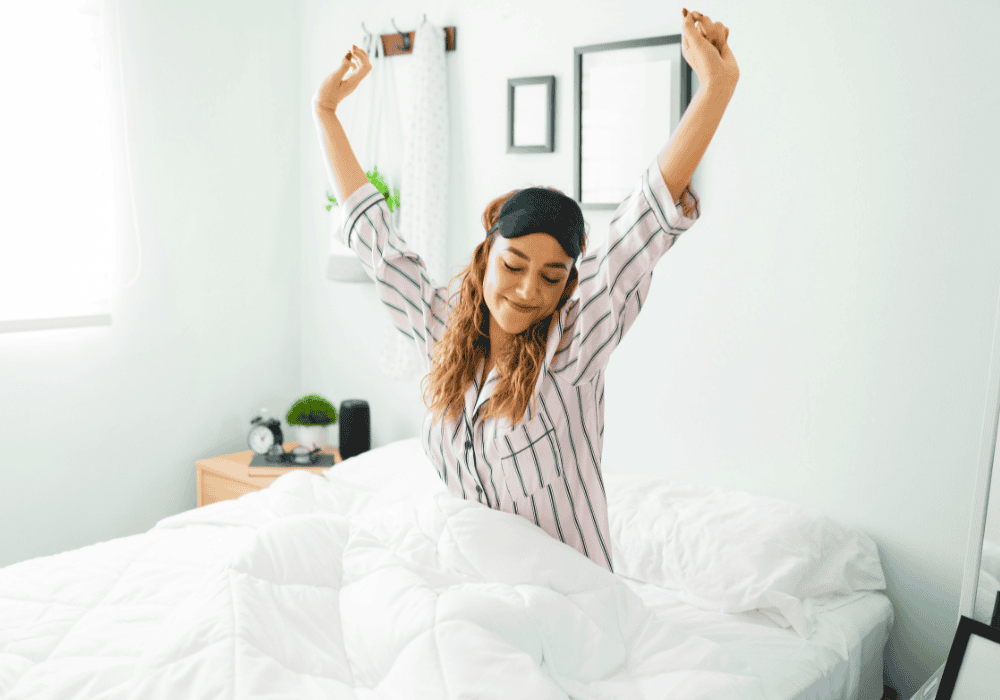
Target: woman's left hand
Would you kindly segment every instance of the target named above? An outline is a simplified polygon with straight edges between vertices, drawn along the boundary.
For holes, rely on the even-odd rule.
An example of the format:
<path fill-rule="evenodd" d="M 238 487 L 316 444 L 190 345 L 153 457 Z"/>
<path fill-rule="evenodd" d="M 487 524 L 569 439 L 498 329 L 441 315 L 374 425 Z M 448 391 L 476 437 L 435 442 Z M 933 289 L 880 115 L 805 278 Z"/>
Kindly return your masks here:
<path fill-rule="evenodd" d="M 684 16 L 682 42 L 682 50 L 684 57 L 697 75 L 701 84 L 722 80 L 734 86 L 739 78 L 739 70 L 734 57 L 728 46 L 729 29 L 720 22 L 712 22 L 709 17 L 691 10 L 682 9 Z"/>

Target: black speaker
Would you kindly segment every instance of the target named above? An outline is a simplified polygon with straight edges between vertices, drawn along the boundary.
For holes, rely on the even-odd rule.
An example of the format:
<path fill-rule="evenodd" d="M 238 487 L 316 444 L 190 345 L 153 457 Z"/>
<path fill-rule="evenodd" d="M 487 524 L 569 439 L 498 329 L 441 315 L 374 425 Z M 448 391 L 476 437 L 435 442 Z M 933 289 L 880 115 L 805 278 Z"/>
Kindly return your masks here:
<path fill-rule="evenodd" d="M 368 403 L 364 400 L 352 399 L 342 401 L 339 410 L 339 451 L 342 459 L 347 459 L 370 450 L 370 412 Z"/>

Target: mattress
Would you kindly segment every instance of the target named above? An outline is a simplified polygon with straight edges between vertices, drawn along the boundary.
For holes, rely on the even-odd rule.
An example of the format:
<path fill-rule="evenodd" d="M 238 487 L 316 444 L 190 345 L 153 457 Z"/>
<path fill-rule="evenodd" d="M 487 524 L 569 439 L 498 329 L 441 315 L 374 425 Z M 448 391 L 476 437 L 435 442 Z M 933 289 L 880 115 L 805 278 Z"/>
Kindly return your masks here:
<path fill-rule="evenodd" d="M 147 532 L 0 568 L 0 699 L 119 700 L 160 697 L 333 697 L 356 698 L 411 697 L 415 686 L 430 688 L 444 677 L 445 687 L 415 696 L 452 697 L 450 682 L 477 682 L 448 667 L 443 623 L 429 628 L 434 654 L 420 657 L 411 604 L 388 595 L 385 611 L 371 604 L 374 589 L 413 584 L 414 570 L 349 585 L 361 561 L 375 574 L 406 558 L 434 567 L 431 575 L 452 592 L 474 592 L 492 605 L 514 590 L 500 585 L 501 573 L 488 580 L 455 579 L 466 560 L 453 553 L 482 535 L 478 522 L 508 529 L 496 537 L 529 538 L 541 532 L 524 520 L 448 496 L 414 438 L 372 450 L 320 475 L 298 472 L 282 476 L 265 490 L 169 517 Z M 679 602 L 670 591 L 608 573 L 541 533 L 555 566 L 519 592 L 542 601 L 516 632 L 542 637 L 557 624 L 588 632 L 575 635 L 578 646 L 554 647 L 543 639 L 545 655 L 514 654 L 477 628 L 473 644 L 452 654 L 473 653 L 486 660 L 472 675 L 495 672 L 501 664 L 528 665 L 504 675 L 504 682 L 538 682 L 530 697 L 648 697 L 878 700 L 881 694 L 882 651 L 893 619 L 892 605 L 883 594 L 866 592 L 844 597 L 822 609 L 817 630 L 807 641 L 760 613 L 713 614 Z M 586 675 L 623 644 L 607 641 L 640 611 L 616 589 L 627 589 L 656 624 L 676 646 L 643 681 L 643 693 L 622 693 L 623 684 L 604 684 Z M 429 532 L 439 518 L 436 549 L 427 549 L 413 522 L 401 520 L 404 503 L 423 502 L 418 524 Z M 578 594 L 556 595 L 560 573 L 573 566 L 583 567 L 569 579 L 596 578 Z M 333 551 L 351 539 L 372 541 L 339 560 Z M 513 688 L 493 679 L 490 697 L 513 697 Z M 452 605 L 466 628 L 471 619 L 451 597 Z M 397 543 L 395 549 L 372 547 L 378 537 Z M 488 627 L 490 613 L 477 608 L 478 621 Z M 317 558 L 313 544 L 320 542 L 329 556 Z M 429 604 L 440 615 L 444 594 Z M 381 649 L 394 643 L 400 649 L 387 657 Z M 558 636 L 567 645 L 575 638 L 562 630 Z M 324 582 L 342 575 L 338 589 Z M 367 611 L 351 623 L 352 609 Z M 365 644 L 378 651 L 358 656 Z M 316 627 L 323 617 L 339 622 Z M 407 662 L 422 670 L 405 672 Z M 600 618 L 617 616 L 609 626 Z"/>

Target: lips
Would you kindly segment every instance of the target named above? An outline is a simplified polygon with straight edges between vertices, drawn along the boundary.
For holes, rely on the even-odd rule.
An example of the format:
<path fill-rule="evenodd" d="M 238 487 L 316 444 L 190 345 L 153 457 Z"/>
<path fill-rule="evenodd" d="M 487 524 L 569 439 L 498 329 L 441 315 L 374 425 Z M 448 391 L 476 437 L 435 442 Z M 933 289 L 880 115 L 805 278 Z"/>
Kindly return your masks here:
<path fill-rule="evenodd" d="M 517 304 L 508 299 L 507 298 L 507 302 L 514 308 L 519 311 L 524 312 L 529 312 L 534 310 L 538 307 L 524 307 Z"/>

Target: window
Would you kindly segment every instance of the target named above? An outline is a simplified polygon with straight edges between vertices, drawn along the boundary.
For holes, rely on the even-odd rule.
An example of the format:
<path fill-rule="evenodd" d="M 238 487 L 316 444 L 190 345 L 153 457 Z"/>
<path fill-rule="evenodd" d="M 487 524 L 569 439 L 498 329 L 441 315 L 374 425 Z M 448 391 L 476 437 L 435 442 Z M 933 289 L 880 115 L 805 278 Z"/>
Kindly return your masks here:
<path fill-rule="evenodd" d="M 115 31 L 114 6 L 107 0 L 0 0 L 0 93 L 4 98 L 0 117 L 0 269 L 0 332 L 72 326 L 109 324 L 115 267 L 116 209 L 112 148 L 117 137 L 111 129 L 111 108 L 117 98 L 117 37 L 104 29 Z"/>

